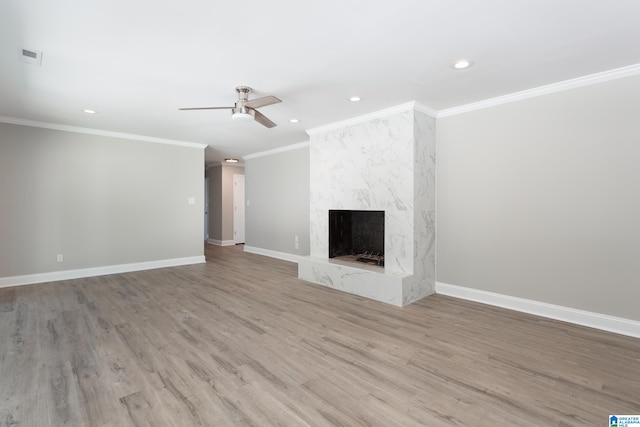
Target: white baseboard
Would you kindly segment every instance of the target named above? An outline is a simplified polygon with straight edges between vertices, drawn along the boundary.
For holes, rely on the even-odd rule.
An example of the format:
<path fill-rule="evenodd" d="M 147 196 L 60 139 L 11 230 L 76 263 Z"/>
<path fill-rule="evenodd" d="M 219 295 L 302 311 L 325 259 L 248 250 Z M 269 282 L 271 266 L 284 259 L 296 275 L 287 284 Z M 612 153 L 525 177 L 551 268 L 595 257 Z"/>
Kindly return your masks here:
<path fill-rule="evenodd" d="M 640 322 L 632 320 L 550 304 L 536 301 L 459 286 L 436 282 L 436 293 L 496 306 L 558 320 L 634 337 L 640 338 Z"/>
<path fill-rule="evenodd" d="M 208 238 L 207 243 L 210 244 L 218 246 L 232 246 L 236 244 L 234 240 L 221 240 L 213 239 L 209 239 Z"/>
<path fill-rule="evenodd" d="M 266 256 L 296 263 L 298 263 L 301 257 L 301 256 L 293 254 L 275 251 L 256 247 L 249 246 L 245 245 L 244 247 L 244 251 L 247 252 Z"/>
<path fill-rule="evenodd" d="M 200 256 L 170 259 L 108 266 L 52 272 L 0 278 L 0 288 L 14 286 L 33 284 L 99 276 L 113 274 L 130 272 L 177 266 L 196 264 L 206 262 L 204 255 Z"/>

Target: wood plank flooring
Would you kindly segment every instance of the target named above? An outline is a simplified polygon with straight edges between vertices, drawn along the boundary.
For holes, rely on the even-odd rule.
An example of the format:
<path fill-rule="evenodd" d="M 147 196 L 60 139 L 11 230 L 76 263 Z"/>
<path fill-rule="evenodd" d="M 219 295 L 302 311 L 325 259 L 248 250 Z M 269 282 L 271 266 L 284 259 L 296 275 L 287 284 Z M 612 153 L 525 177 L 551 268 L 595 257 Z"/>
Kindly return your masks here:
<path fill-rule="evenodd" d="M 242 252 L 241 247 L 206 246 L 207 264 L 203 264 L 12 288 L 0 289 L 0 427 L 51 426 L 540 426 L 603 426 L 609 414 L 640 414 L 640 340 L 447 297 L 435 295 L 402 309 L 297 280 L 295 264 Z"/>

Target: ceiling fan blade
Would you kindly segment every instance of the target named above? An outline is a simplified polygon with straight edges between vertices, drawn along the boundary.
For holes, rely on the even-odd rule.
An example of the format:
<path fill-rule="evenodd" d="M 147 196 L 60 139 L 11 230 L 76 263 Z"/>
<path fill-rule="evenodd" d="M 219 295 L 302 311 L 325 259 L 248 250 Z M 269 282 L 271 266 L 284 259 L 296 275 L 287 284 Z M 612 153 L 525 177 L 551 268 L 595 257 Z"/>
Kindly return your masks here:
<path fill-rule="evenodd" d="M 264 115 L 258 111 L 257 110 L 253 110 L 255 114 L 254 119 L 258 122 L 268 128 L 271 128 L 277 126 L 274 122 L 269 119 Z"/>
<path fill-rule="evenodd" d="M 231 106 L 233 107 L 201 107 L 183 108 L 179 108 L 179 110 L 201 110 L 220 109 L 232 109 L 235 107 Z"/>
<path fill-rule="evenodd" d="M 282 102 L 279 98 L 269 95 L 271 96 L 267 96 L 246 101 L 244 104 L 246 106 L 254 109 Z"/>

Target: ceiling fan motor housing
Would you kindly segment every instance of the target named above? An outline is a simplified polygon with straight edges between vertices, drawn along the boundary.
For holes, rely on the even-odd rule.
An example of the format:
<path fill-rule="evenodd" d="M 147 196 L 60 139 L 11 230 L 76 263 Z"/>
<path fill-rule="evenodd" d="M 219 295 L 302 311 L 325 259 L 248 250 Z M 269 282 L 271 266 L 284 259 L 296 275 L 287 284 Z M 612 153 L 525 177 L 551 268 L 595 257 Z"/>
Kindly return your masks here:
<path fill-rule="evenodd" d="M 235 103 L 237 104 L 239 103 L 244 104 L 248 99 L 248 97 L 249 93 L 253 90 L 249 87 L 245 86 L 237 86 L 236 89 L 239 95 L 239 100 Z"/>

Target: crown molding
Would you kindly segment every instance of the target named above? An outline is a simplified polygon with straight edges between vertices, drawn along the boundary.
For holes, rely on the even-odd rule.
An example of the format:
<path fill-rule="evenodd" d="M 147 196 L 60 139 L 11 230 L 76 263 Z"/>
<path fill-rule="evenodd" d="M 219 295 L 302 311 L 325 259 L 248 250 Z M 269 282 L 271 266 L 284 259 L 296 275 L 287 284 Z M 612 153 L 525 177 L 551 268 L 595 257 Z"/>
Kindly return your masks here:
<path fill-rule="evenodd" d="M 173 140 L 132 134 L 80 127 L 53 123 L 36 121 L 16 118 L 4 116 L 0 116 L 0 122 L 5 123 L 55 130 L 115 138 L 148 142 L 187 147 L 194 148 L 204 149 L 209 145 L 200 143 L 195 143 L 177 140 Z"/>
<path fill-rule="evenodd" d="M 426 105 L 416 101 L 415 103 L 414 101 L 414 110 L 421 112 L 434 118 L 437 118 L 438 111 L 435 109 Z"/>
<path fill-rule="evenodd" d="M 640 74 L 640 64 L 637 64 L 628 66 L 589 75 L 542 86 L 530 89 L 488 99 L 481 101 L 441 110 L 437 114 L 437 118 L 441 118 L 500 105 L 530 98 L 576 88 L 595 84 Z"/>
<path fill-rule="evenodd" d="M 242 157 L 245 160 L 252 159 L 275 154 L 279 153 L 293 150 L 308 147 L 310 142 L 306 141 L 282 147 L 270 150 L 249 154 Z"/>
<path fill-rule="evenodd" d="M 392 107 L 352 118 L 322 126 L 306 130 L 307 134 L 314 135 L 337 129 L 362 123 L 409 111 L 419 111 L 435 118 L 437 117 L 437 111 L 427 106 L 416 101 L 413 101 L 408 103 L 402 104 Z"/>

